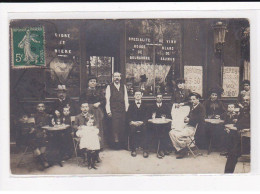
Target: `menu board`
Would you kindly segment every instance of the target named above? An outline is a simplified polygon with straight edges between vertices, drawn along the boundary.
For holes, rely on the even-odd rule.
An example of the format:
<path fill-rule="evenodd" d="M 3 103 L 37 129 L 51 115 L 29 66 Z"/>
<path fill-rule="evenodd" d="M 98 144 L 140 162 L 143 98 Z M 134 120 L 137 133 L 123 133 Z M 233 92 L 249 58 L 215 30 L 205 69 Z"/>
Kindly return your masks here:
<path fill-rule="evenodd" d="M 201 95 L 202 97 L 203 89 L 203 67 L 201 66 L 184 66 L 184 76 L 186 88 L 192 90 L 190 91 L 195 92 Z"/>
<path fill-rule="evenodd" d="M 237 97 L 239 93 L 239 67 L 224 67 L 223 70 L 223 87 L 224 91 L 222 95 L 222 97 Z"/>

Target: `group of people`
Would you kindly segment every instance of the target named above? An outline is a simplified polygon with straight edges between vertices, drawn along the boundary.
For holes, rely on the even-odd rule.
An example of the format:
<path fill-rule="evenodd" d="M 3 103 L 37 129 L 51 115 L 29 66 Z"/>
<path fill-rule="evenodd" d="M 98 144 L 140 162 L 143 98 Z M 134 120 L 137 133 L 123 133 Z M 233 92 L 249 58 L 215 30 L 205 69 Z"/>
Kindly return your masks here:
<path fill-rule="evenodd" d="M 121 81 L 121 73 L 115 72 L 112 77 L 113 81 L 106 89 L 104 94 L 102 90 L 97 88 L 97 78 L 93 76 L 89 76 L 87 89 L 79 98 L 80 109 L 81 113 L 76 115 L 77 111 L 72 101 L 66 94 L 66 87 L 60 84 L 57 89 L 57 99 L 52 107 L 51 114 L 46 114 L 44 102 L 37 105 L 37 112 L 34 116 L 35 124 L 28 123 L 28 115 L 23 115 L 20 121 L 20 125 L 24 141 L 28 143 L 34 150 L 34 154 L 43 168 L 50 167 L 50 160 L 46 154 L 46 148 L 50 142 L 57 143 L 57 141 L 47 141 L 51 138 L 55 138 L 59 137 L 59 144 L 55 147 L 59 149 L 60 157 L 60 161 L 65 160 L 71 157 L 73 153 L 73 137 L 79 138 L 79 147 L 82 152 L 84 159 L 89 169 L 97 169 L 96 163 L 101 161 L 98 153 L 103 150 L 106 144 L 104 136 L 104 131 L 110 138 L 110 144 L 112 149 L 124 149 L 128 146 L 131 152 L 131 157 L 136 157 L 138 148 L 141 147 L 143 151 L 143 157 L 148 159 L 152 137 L 161 143 L 158 147 L 157 157 L 161 159 L 175 149 L 177 159 L 184 158 L 188 152 L 187 145 L 191 139 L 187 138 L 195 135 L 196 129 L 204 124 L 205 118 L 216 119 L 225 119 L 225 135 L 228 140 L 227 153 L 227 161 L 225 172 L 233 172 L 240 153 L 239 152 L 240 135 L 239 131 L 250 128 L 250 82 L 246 80 L 243 83 L 244 87 L 239 96 L 237 103 L 228 104 L 227 110 L 222 102 L 219 98 L 223 90 L 216 88 L 210 90 L 210 97 L 202 103 L 200 102 L 201 96 L 185 88 L 185 79 L 179 79 L 175 82 L 177 87 L 173 89 L 172 102 L 170 105 L 163 102 L 163 94 L 158 93 L 154 104 L 150 107 L 142 100 L 143 94 L 141 90 L 134 91 L 134 100 L 129 106 L 128 96 L 126 87 Z M 69 125 L 69 127 L 57 136 L 48 133 L 41 127 L 46 125 Z M 157 118 L 171 119 L 172 122 L 159 125 L 154 125 L 148 120 Z M 105 116 L 111 122 L 105 124 Z M 206 124 L 206 128 L 211 128 L 212 126 Z M 76 114 L 74 121 L 70 119 Z M 56 159 L 58 154 L 54 154 Z M 240 109 L 237 113 L 236 108 Z"/>

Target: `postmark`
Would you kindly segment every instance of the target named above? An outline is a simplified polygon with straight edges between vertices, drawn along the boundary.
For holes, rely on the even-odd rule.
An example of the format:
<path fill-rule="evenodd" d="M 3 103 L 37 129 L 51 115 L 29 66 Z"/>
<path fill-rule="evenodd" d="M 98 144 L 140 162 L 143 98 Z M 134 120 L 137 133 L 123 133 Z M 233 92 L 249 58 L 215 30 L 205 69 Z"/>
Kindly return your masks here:
<path fill-rule="evenodd" d="M 45 37 L 44 39 L 45 34 L 43 25 L 38 27 L 32 27 L 16 28 L 12 28 L 11 31 L 11 37 L 12 45 L 11 43 L 12 61 L 12 68 L 18 69 L 25 68 L 35 68 L 44 67 L 46 66 L 45 51 Z"/>

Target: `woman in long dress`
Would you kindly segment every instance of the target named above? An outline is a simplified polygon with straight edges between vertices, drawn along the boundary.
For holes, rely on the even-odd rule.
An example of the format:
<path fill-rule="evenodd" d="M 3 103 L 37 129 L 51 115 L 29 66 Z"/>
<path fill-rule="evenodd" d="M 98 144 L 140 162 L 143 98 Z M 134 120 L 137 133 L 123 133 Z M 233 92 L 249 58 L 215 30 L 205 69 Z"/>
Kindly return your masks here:
<path fill-rule="evenodd" d="M 87 88 L 85 93 L 83 93 L 80 97 L 80 103 L 84 102 L 83 101 L 89 104 L 89 107 L 92 112 L 93 112 L 95 120 L 96 120 L 96 125 L 99 130 L 100 142 L 101 149 L 105 148 L 104 147 L 104 122 L 104 114 L 102 109 L 102 105 L 103 107 L 105 103 L 105 98 L 102 90 L 97 88 L 97 77 L 93 76 L 89 76 L 88 81 L 88 88 Z"/>

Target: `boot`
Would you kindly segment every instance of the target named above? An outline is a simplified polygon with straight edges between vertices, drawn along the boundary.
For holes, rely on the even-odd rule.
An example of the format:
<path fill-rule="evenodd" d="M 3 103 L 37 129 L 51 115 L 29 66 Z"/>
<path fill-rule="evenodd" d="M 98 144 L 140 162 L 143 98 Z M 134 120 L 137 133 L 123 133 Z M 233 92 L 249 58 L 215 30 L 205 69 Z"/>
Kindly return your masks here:
<path fill-rule="evenodd" d="M 88 165 L 88 169 L 91 169 L 92 167 L 92 160 L 91 153 L 89 152 L 87 153 Z"/>
<path fill-rule="evenodd" d="M 101 160 L 99 155 L 99 151 L 98 150 L 95 154 L 95 162 L 97 163 L 99 163 L 103 160 Z"/>
<path fill-rule="evenodd" d="M 46 168 L 50 167 L 50 165 L 47 160 L 46 155 L 47 154 L 43 153 L 39 156 L 41 156 L 43 162 L 44 168 Z"/>
<path fill-rule="evenodd" d="M 95 159 L 95 153 L 91 153 L 91 167 L 96 170 L 97 168 L 95 164 L 96 160 Z"/>

